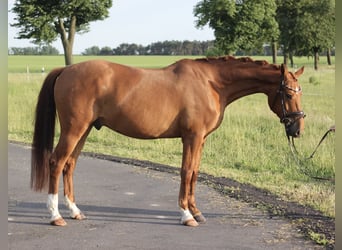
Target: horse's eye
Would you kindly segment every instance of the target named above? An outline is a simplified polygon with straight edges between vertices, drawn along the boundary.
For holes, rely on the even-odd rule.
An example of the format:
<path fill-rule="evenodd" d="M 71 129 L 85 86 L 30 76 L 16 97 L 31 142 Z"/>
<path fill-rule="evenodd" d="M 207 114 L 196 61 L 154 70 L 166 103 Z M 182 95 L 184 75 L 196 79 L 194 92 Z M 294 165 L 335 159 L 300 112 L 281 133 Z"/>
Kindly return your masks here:
<path fill-rule="evenodd" d="M 291 100 L 292 99 L 292 95 L 291 95 L 287 93 L 285 94 L 287 98 L 287 99 Z"/>

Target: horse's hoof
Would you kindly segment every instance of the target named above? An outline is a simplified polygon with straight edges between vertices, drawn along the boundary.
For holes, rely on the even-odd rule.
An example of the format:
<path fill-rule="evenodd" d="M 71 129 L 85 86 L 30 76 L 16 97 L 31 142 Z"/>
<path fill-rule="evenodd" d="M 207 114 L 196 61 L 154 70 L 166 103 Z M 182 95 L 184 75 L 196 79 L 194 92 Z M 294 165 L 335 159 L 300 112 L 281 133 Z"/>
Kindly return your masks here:
<path fill-rule="evenodd" d="M 199 223 L 194 219 L 190 219 L 181 223 L 186 226 L 195 227 L 199 226 Z"/>
<path fill-rule="evenodd" d="M 206 218 L 200 213 L 201 214 L 194 215 L 194 219 L 199 223 L 203 223 L 202 224 L 206 223 Z"/>
<path fill-rule="evenodd" d="M 71 218 L 77 220 L 82 220 L 86 219 L 86 216 L 82 213 L 80 213 Z"/>
<path fill-rule="evenodd" d="M 66 226 L 67 224 L 63 218 L 61 218 L 63 217 L 59 218 L 50 222 L 51 225 L 56 226 Z"/>

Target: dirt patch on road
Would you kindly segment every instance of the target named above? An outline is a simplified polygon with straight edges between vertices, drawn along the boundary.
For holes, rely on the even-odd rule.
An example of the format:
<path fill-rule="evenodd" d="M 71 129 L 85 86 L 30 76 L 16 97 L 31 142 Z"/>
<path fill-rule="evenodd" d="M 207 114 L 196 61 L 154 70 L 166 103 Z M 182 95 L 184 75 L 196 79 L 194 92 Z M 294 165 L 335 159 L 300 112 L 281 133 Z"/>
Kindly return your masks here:
<path fill-rule="evenodd" d="M 271 218 L 274 217 L 282 217 L 287 219 L 301 231 L 304 237 L 311 238 L 315 236 L 316 241 L 328 242 L 326 246 L 329 249 L 334 249 L 335 245 L 335 218 L 328 217 L 324 215 L 319 211 L 307 206 L 304 206 L 295 202 L 284 201 L 280 197 L 275 195 L 264 189 L 257 188 L 248 184 L 244 184 L 228 178 L 216 177 L 201 173 L 198 179 L 201 182 L 213 187 L 222 194 L 251 204 L 256 207 L 266 210 Z M 83 155 L 111 161 L 137 166 L 153 170 L 179 175 L 179 169 L 171 166 L 144 161 L 124 158 L 107 155 L 92 153 L 83 153 Z"/>

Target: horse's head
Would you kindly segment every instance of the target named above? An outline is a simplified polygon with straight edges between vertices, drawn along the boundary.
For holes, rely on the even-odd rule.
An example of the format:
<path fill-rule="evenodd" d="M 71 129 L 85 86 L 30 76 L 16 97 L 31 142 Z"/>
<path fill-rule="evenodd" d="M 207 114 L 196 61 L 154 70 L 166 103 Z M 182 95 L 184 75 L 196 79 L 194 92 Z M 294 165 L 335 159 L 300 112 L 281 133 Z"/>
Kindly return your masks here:
<path fill-rule="evenodd" d="M 301 100 L 302 90 L 298 82 L 298 77 L 304 72 L 304 67 L 300 68 L 299 70 L 294 73 L 288 71 L 286 67 L 282 63 L 281 68 L 281 79 L 276 93 L 269 95 L 268 102 L 272 111 L 276 113 L 280 119 L 280 122 L 284 124 L 287 136 L 299 137 L 304 128 L 304 119 L 305 115 L 301 107 Z"/>

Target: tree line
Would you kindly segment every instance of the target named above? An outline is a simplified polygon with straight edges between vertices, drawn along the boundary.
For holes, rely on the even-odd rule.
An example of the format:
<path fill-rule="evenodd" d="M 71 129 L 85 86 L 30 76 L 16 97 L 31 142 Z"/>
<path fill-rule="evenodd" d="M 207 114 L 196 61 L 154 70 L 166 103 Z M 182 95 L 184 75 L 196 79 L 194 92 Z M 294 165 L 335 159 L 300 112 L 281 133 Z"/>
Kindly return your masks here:
<path fill-rule="evenodd" d="M 143 45 L 132 43 L 123 43 L 118 46 L 114 48 L 108 46 L 101 48 L 97 46 L 93 46 L 87 49 L 81 54 L 86 55 L 206 55 L 207 51 L 214 47 L 214 41 L 187 41 L 189 40 L 181 41 L 167 41 L 162 41 L 154 42 L 145 46 Z"/>
<path fill-rule="evenodd" d="M 30 47 L 12 47 L 8 49 L 8 54 L 11 55 L 57 55 L 59 54 L 59 50 L 56 48 L 50 45 L 46 45 L 48 46 Z"/>
<path fill-rule="evenodd" d="M 85 49 L 81 54 L 90 56 L 93 55 L 98 56 L 121 55 L 190 55 L 217 56 L 221 55 L 221 51 L 215 46 L 215 40 L 201 41 L 191 41 L 187 40 L 183 41 L 177 41 L 175 40 L 171 41 L 165 40 L 167 41 L 160 41 L 149 44 L 145 46 L 140 44 L 132 43 L 123 43 L 118 46 L 114 48 L 109 46 L 105 46 L 101 48 L 96 45 Z M 239 49 L 233 54 L 236 56 L 273 56 L 272 45 L 268 44 L 263 44 L 261 48 L 258 48 L 250 50 L 243 50 Z M 277 56 L 284 56 L 284 51 L 281 45 L 276 52 Z M 329 51 L 331 56 L 335 56 L 335 48 L 333 48 Z M 326 56 L 326 51 L 319 52 L 319 56 Z M 302 54 L 297 56 L 303 56 Z"/>
<path fill-rule="evenodd" d="M 183 41 L 178 41 L 174 40 L 170 41 L 162 41 L 154 42 L 145 46 L 140 44 L 132 43 L 123 43 L 114 48 L 107 46 L 101 47 L 95 45 L 85 49 L 81 54 L 85 56 L 99 56 L 122 55 L 181 55 L 216 56 L 220 55 L 220 51 L 215 46 L 215 40 L 201 41 L 191 41 L 187 40 Z M 32 47 L 11 47 L 7 50 L 9 55 L 59 55 L 60 53 L 58 49 L 50 45 L 46 46 Z M 272 46 L 269 44 L 264 44 L 261 49 L 247 50 L 238 50 L 233 54 L 236 56 L 272 56 Z M 283 56 L 284 52 L 282 46 L 277 50 L 277 56 Z M 335 56 L 335 48 L 330 49 L 331 56 Z M 319 52 L 319 56 L 326 56 L 326 51 Z"/>

